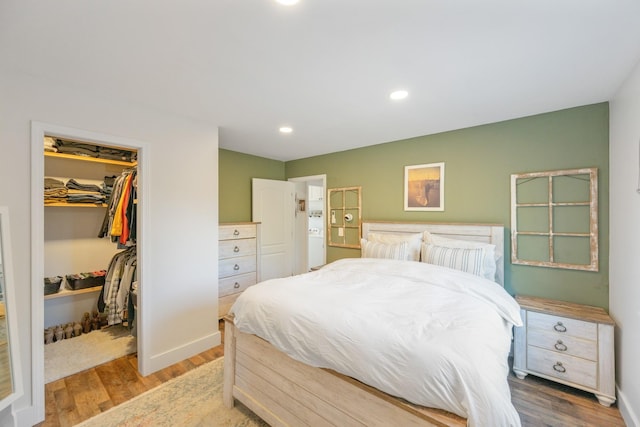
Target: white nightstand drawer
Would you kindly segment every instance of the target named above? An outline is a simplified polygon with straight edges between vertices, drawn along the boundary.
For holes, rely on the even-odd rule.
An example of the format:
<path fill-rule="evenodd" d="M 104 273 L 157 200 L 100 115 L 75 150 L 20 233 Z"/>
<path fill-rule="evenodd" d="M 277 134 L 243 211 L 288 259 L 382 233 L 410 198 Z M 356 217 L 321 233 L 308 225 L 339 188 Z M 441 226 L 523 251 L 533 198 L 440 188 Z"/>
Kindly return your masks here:
<path fill-rule="evenodd" d="M 593 389 L 597 389 L 597 363 L 595 362 L 534 347 L 528 345 L 527 352 L 527 366 L 530 370 L 569 382 L 579 384 Z"/>
<path fill-rule="evenodd" d="M 527 332 L 527 344 L 560 353 L 579 357 L 593 361 L 598 361 L 597 342 L 574 337 L 555 332 L 550 332 L 539 329 L 529 329 Z"/>
<path fill-rule="evenodd" d="M 248 288 L 250 286 L 256 284 L 256 272 L 249 273 L 225 278 L 219 280 L 218 284 L 219 290 L 219 297 L 221 297 L 241 292 Z"/>
<path fill-rule="evenodd" d="M 250 238 L 256 238 L 256 226 L 251 224 L 239 224 L 237 225 L 225 225 L 219 227 L 219 240 L 241 239 Z"/>
<path fill-rule="evenodd" d="M 598 333 L 597 324 L 592 322 L 587 322 L 574 319 L 535 312 L 529 312 L 527 319 L 527 329 L 539 329 L 552 332 L 556 332 L 565 335 L 591 340 L 596 341 Z"/>
<path fill-rule="evenodd" d="M 256 241 L 254 237 L 250 239 L 229 240 L 219 241 L 219 259 L 223 259 L 242 256 L 252 255 L 256 255 Z"/>
<path fill-rule="evenodd" d="M 241 257 L 225 259 L 219 261 L 219 278 L 222 278 L 256 271 L 256 256 L 247 256 L 245 257 Z"/>

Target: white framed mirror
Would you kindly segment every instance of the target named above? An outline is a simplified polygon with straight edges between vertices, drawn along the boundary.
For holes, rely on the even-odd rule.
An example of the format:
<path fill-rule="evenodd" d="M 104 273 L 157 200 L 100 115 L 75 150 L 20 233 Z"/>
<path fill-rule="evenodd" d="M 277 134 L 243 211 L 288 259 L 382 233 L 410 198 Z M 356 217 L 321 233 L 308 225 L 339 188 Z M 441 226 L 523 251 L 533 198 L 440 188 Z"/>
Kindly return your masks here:
<path fill-rule="evenodd" d="M 23 391 L 21 374 L 17 328 L 16 305 L 14 289 L 15 284 L 13 275 L 12 254 L 10 234 L 9 212 L 7 207 L 0 206 L 0 410 L 5 408 L 22 395 Z"/>

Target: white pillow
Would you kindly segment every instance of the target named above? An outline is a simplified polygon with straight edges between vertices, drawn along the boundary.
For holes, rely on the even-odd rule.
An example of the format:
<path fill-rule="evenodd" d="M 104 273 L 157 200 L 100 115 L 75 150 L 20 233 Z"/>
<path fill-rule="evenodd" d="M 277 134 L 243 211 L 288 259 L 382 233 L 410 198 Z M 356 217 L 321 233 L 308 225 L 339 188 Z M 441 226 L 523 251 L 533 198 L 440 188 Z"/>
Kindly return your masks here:
<path fill-rule="evenodd" d="M 496 246 L 492 244 L 487 243 L 454 239 L 449 238 L 432 234 L 428 231 L 424 231 L 423 236 L 424 243 L 451 248 L 474 249 L 482 249 L 485 255 L 483 261 L 483 266 L 480 276 L 495 282 L 497 256 L 495 250 Z"/>
<path fill-rule="evenodd" d="M 406 260 L 419 261 L 422 241 L 422 233 L 406 234 L 376 233 L 369 232 L 367 236 L 367 241 L 373 242 L 391 244 L 395 244 L 403 242 L 408 242 L 409 257 Z"/>
<path fill-rule="evenodd" d="M 361 258 L 379 258 L 401 260 L 407 260 L 409 255 L 408 246 L 407 242 L 402 242 L 393 244 L 389 244 L 376 242 L 371 242 L 365 239 L 361 239 Z"/>
<path fill-rule="evenodd" d="M 422 262 L 451 268 L 473 274 L 484 278 L 482 273 L 484 260 L 486 257 L 485 251 L 481 248 L 457 248 L 440 246 L 424 243 L 422 246 Z"/>

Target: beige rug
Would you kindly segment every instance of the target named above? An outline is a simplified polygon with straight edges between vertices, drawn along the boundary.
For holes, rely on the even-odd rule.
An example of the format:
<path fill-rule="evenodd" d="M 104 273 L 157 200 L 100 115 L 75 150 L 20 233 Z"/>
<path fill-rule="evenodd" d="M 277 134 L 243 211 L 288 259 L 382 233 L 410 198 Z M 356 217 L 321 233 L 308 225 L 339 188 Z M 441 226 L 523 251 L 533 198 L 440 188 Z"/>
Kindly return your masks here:
<path fill-rule="evenodd" d="M 137 351 L 135 337 L 131 336 L 128 328 L 120 325 L 115 325 L 110 327 L 97 330 L 75 337 L 44 345 L 45 373 L 45 383 L 51 382 L 133 353 Z"/>
<path fill-rule="evenodd" d="M 223 358 L 207 363 L 94 417 L 78 425 L 82 427 L 140 427 L 147 426 L 160 427 L 165 426 L 178 427 L 262 427 L 268 425 L 246 408 L 238 403 L 233 409 L 226 408 L 222 402 L 223 368 Z"/>

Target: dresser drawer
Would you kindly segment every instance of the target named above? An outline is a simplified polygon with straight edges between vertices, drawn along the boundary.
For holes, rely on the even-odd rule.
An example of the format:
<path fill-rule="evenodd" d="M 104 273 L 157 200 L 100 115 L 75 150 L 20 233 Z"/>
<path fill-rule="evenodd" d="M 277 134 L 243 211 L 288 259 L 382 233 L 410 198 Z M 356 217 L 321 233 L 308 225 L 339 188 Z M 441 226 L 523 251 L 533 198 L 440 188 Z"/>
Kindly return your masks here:
<path fill-rule="evenodd" d="M 237 225 L 229 225 L 219 226 L 219 240 L 243 239 L 250 238 L 256 238 L 256 226 L 251 224 L 239 224 Z"/>
<path fill-rule="evenodd" d="M 224 240 L 219 242 L 219 259 L 223 259 L 242 256 L 252 255 L 256 254 L 256 238 L 249 238 L 251 239 L 228 240 Z"/>
<path fill-rule="evenodd" d="M 236 293 L 242 292 L 250 286 L 256 284 L 256 272 L 249 273 L 225 278 L 219 280 L 218 285 L 219 293 L 219 297 L 222 297 Z"/>
<path fill-rule="evenodd" d="M 598 332 L 597 329 L 597 324 L 564 317 L 535 312 L 529 312 L 527 318 L 527 329 L 538 329 L 584 339 L 596 341 Z"/>
<path fill-rule="evenodd" d="M 598 388 L 597 379 L 597 363 L 595 362 L 531 346 L 527 347 L 527 368 L 531 371 L 537 372 L 572 383 L 574 383 L 594 389 Z"/>
<path fill-rule="evenodd" d="M 598 357 L 597 342 L 574 337 L 555 332 L 551 332 L 539 329 L 531 329 L 527 331 L 527 344 L 560 353 L 579 357 L 593 361 L 597 361 Z"/>
<path fill-rule="evenodd" d="M 245 257 L 241 257 L 225 259 L 219 261 L 219 278 L 223 278 L 257 271 L 256 270 L 256 256 L 247 256 Z"/>

